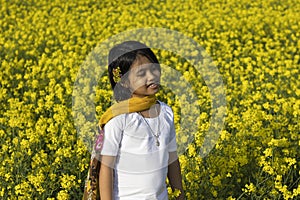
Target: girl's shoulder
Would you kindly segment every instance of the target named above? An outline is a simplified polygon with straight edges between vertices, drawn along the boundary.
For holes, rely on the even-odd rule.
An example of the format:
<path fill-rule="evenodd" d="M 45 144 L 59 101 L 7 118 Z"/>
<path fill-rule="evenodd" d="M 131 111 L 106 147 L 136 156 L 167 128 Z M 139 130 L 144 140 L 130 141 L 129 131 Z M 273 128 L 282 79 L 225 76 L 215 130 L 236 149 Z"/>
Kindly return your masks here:
<path fill-rule="evenodd" d="M 115 127 L 121 129 L 123 129 L 124 125 L 125 127 L 125 122 L 126 114 L 121 114 L 116 116 L 115 116 L 108 121 L 105 125 L 106 127 L 109 126 Z"/>
<path fill-rule="evenodd" d="M 158 100 L 159 103 L 161 107 L 161 112 L 166 112 L 164 113 L 171 114 L 173 117 L 173 111 L 171 107 L 167 104 L 163 102 Z"/>

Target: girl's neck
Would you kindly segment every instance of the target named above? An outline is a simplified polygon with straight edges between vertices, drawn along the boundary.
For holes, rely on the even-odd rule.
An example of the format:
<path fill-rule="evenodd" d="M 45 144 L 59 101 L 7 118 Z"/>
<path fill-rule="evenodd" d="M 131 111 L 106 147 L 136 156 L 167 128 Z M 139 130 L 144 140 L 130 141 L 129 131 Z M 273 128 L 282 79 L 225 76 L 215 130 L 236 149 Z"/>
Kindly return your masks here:
<path fill-rule="evenodd" d="M 157 103 L 153 105 L 150 109 L 142 111 L 139 113 L 145 118 L 153 118 L 158 117 L 161 111 L 160 109 L 160 105 L 159 102 L 155 102 Z"/>

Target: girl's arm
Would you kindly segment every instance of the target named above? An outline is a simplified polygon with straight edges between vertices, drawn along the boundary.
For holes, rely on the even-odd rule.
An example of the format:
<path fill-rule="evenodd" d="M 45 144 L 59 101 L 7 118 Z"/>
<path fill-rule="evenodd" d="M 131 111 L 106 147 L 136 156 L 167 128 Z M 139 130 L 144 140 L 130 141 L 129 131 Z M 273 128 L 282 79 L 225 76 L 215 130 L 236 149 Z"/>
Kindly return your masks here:
<path fill-rule="evenodd" d="M 184 200 L 185 198 L 185 197 L 182 185 L 182 178 L 181 174 L 180 165 L 177 154 L 176 152 L 170 152 L 169 155 L 169 159 L 170 161 L 168 167 L 168 176 L 169 182 L 173 191 L 176 189 L 180 190 L 181 193 L 180 193 L 179 197 L 175 198 L 178 200 Z"/>
<path fill-rule="evenodd" d="M 113 200 L 113 170 L 115 159 L 115 157 L 113 156 L 105 156 L 103 155 L 101 159 L 101 164 L 99 180 L 99 185 L 100 195 L 101 199 L 106 200 Z"/>

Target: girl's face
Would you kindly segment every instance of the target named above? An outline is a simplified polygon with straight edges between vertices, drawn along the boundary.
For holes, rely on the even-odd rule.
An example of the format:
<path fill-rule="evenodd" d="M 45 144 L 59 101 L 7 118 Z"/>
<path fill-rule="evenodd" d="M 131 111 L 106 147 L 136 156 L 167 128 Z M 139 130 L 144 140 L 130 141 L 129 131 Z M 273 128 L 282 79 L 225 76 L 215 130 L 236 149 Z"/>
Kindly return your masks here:
<path fill-rule="evenodd" d="M 127 84 L 130 89 L 132 96 L 142 97 L 155 94 L 159 91 L 160 83 L 160 78 L 161 74 L 160 71 L 159 64 L 155 63 L 151 63 L 149 59 L 147 57 L 143 56 L 137 56 L 137 57 L 133 64 L 131 65 L 130 70 L 128 76 L 128 84 Z"/>

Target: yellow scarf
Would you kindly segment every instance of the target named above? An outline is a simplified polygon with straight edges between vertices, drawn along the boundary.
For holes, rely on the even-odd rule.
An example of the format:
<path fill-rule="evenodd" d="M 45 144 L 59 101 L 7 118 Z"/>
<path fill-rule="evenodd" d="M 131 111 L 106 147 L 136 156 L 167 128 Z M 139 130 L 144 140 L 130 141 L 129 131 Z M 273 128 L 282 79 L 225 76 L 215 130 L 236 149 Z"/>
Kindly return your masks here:
<path fill-rule="evenodd" d="M 149 95 L 151 96 L 139 97 L 133 97 L 127 100 L 122 101 L 117 103 L 113 105 L 109 108 L 107 110 L 102 116 L 100 119 L 99 124 L 99 125 L 102 129 L 106 123 L 111 119 L 116 116 L 121 115 L 119 114 L 129 113 L 146 110 L 156 103 L 156 99 L 155 95 Z"/>

